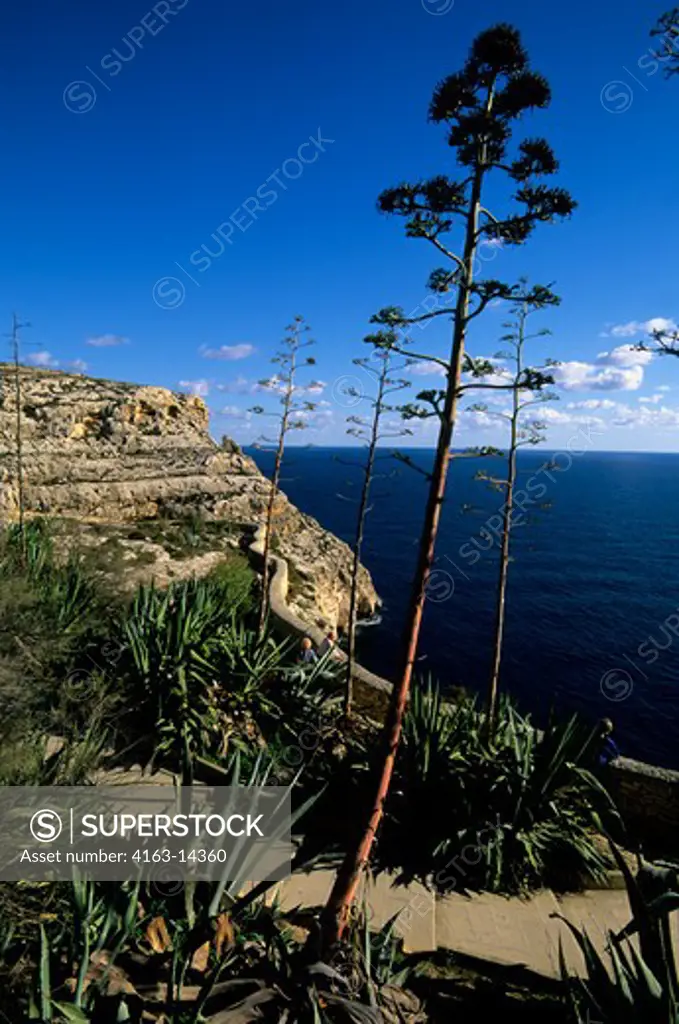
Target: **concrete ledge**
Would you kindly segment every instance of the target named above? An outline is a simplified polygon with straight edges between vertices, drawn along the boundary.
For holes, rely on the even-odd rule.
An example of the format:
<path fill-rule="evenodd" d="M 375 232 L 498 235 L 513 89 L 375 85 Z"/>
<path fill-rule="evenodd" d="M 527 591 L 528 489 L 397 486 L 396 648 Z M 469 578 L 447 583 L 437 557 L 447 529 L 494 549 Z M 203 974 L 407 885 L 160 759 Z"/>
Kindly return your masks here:
<path fill-rule="evenodd" d="M 636 829 L 653 840 L 670 845 L 667 839 L 673 836 L 675 844 L 679 822 L 679 772 L 666 769 L 628 758 L 620 757 L 611 763 L 607 780 L 611 794 L 615 799 L 624 818 Z"/>
<path fill-rule="evenodd" d="M 287 603 L 289 584 L 288 564 L 286 560 L 277 555 L 270 553 L 269 611 L 280 629 L 286 634 L 300 639 L 307 635 L 318 647 L 325 639 L 323 631 L 316 626 L 306 623 L 295 614 Z M 389 694 L 393 685 L 387 680 L 372 673 L 356 663 L 353 674 L 354 680 L 373 690 Z M 248 549 L 252 561 L 256 569 L 261 572 L 263 564 L 265 525 L 257 527 L 254 538 Z M 340 651 L 341 660 L 346 660 L 346 655 Z"/>

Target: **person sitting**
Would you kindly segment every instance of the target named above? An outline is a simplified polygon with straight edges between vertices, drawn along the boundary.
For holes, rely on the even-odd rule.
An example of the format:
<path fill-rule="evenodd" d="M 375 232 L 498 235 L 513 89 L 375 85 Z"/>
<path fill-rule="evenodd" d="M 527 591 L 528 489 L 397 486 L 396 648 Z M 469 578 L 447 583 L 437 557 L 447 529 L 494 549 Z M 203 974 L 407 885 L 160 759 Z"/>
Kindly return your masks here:
<path fill-rule="evenodd" d="M 612 738 L 614 726 L 611 718 L 604 718 L 600 724 L 600 736 L 601 744 L 599 752 L 599 766 L 606 768 L 609 764 L 620 756 L 620 752 L 618 746 Z"/>
<path fill-rule="evenodd" d="M 312 664 L 318 661 L 318 656 L 309 637 L 304 637 L 302 640 L 298 660 L 300 664 Z"/>
<path fill-rule="evenodd" d="M 322 658 L 332 652 L 332 657 L 337 660 L 339 652 L 337 646 L 337 636 L 333 631 L 329 631 L 319 647 L 318 655 Z"/>

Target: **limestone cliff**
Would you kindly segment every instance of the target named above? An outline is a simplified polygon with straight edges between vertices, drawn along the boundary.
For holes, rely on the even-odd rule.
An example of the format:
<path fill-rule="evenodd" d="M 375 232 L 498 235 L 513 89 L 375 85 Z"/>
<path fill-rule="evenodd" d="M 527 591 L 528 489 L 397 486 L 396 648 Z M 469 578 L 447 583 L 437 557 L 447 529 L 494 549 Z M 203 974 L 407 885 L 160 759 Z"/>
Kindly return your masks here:
<path fill-rule="evenodd" d="M 116 523 L 176 517 L 198 510 L 207 520 L 228 521 L 243 541 L 264 518 L 269 485 L 252 460 L 227 439 L 219 446 L 208 432 L 208 410 L 201 398 L 175 393 L 160 387 L 141 386 L 42 369 L 20 368 L 20 431 L 24 470 L 24 506 L 28 513 L 64 517 L 88 523 Z M 345 623 L 347 615 L 351 557 L 350 548 L 281 496 L 276 512 L 274 549 L 289 561 L 295 583 L 291 603 L 299 614 L 320 625 Z M 17 407 L 13 366 L 0 364 L 2 383 L 0 410 L 0 519 L 15 519 L 18 511 L 17 437 Z M 378 601 L 368 571 L 360 569 L 361 612 L 369 613 Z"/>

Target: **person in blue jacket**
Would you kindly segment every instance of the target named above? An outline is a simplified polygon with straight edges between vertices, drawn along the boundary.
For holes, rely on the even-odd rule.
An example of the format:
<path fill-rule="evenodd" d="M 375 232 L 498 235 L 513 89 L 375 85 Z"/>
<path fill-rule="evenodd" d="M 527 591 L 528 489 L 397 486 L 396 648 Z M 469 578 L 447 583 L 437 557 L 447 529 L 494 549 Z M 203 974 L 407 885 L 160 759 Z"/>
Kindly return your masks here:
<path fill-rule="evenodd" d="M 600 724 L 601 745 L 599 755 L 599 766 L 606 767 L 613 761 L 621 756 L 619 748 L 612 738 L 614 727 L 611 718 L 603 718 Z"/>

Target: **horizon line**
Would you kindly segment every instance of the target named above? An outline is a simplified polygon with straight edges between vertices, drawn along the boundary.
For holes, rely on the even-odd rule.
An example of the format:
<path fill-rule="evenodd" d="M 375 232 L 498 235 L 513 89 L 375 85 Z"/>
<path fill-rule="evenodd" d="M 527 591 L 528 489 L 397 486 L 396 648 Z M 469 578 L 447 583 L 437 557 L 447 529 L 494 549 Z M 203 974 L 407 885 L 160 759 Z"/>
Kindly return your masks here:
<path fill-rule="evenodd" d="M 639 449 L 604 449 L 594 448 L 589 450 L 569 453 L 580 456 L 589 454 L 650 455 L 679 455 L 679 450 Z M 362 445 L 334 444 L 298 444 L 287 444 L 286 448 L 293 448 L 297 450 L 363 450 L 367 447 L 367 443 Z M 568 450 L 565 446 L 552 448 L 536 446 L 518 451 L 519 455 L 531 452 L 540 453 L 557 454 Z M 385 447 L 380 450 L 406 450 L 412 452 L 436 452 L 436 447 L 412 446 L 405 446 Z M 239 444 L 243 450 L 250 449 L 269 452 L 275 452 L 275 445 L 263 446 L 252 442 Z M 451 452 L 460 453 L 467 452 L 468 448 L 452 448 Z M 506 452 L 501 451 L 497 456 L 477 456 L 501 458 L 506 457 Z"/>

